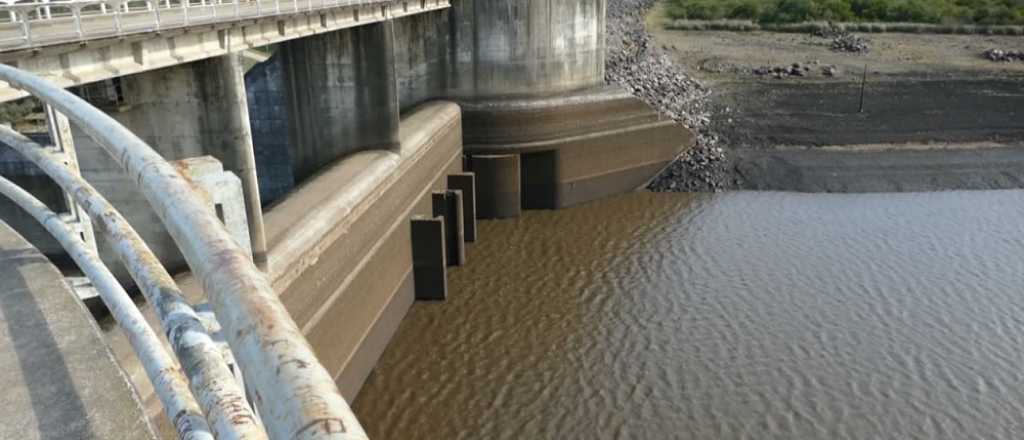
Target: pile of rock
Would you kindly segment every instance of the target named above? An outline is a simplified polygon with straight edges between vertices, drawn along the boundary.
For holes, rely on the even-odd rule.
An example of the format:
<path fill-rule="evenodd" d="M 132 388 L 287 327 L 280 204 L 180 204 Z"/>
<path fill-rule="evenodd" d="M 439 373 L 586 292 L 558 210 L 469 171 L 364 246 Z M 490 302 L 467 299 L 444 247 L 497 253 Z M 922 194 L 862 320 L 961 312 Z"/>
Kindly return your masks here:
<path fill-rule="evenodd" d="M 870 47 L 867 40 L 851 33 L 842 28 L 829 23 L 830 25 L 816 29 L 812 33 L 813 36 L 831 40 L 830 48 L 834 51 L 840 52 L 859 53 L 865 53 L 869 51 Z"/>
<path fill-rule="evenodd" d="M 870 49 L 868 41 L 863 38 L 847 32 L 842 32 L 841 34 L 832 38 L 831 50 L 838 52 L 857 53 L 867 53 Z"/>
<path fill-rule="evenodd" d="M 789 66 L 776 66 L 774 67 L 764 66 L 753 69 L 753 73 L 758 76 L 766 76 L 770 75 L 778 79 L 792 76 L 793 77 L 803 77 L 810 73 L 810 66 L 803 66 L 799 63 L 794 63 Z"/>
<path fill-rule="evenodd" d="M 645 16 L 656 0 L 607 0 L 607 36 L 606 79 L 609 83 L 621 85 L 665 116 L 683 124 L 697 132 L 697 146 L 678 159 L 663 173 L 654 180 L 650 187 L 654 191 L 715 191 L 722 188 L 728 174 L 723 149 L 718 146 L 719 140 L 711 131 L 708 104 L 709 90 L 680 67 L 671 62 L 664 48 L 659 48 L 645 27 Z"/>
<path fill-rule="evenodd" d="M 1009 62 L 1024 61 L 1024 50 L 1019 51 L 995 49 L 989 49 L 984 52 L 983 55 L 986 59 L 997 62 Z"/>
<path fill-rule="evenodd" d="M 804 77 L 811 76 L 814 71 L 811 66 L 818 66 L 819 62 L 815 61 L 807 64 L 795 63 L 788 66 L 763 66 L 753 69 L 752 73 L 757 76 L 770 76 L 777 79 L 793 77 Z M 839 75 L 840 71 L 836 66 L 832 65 L 820 66 L 820 75 L 827 77 L 834 77 Z"/>

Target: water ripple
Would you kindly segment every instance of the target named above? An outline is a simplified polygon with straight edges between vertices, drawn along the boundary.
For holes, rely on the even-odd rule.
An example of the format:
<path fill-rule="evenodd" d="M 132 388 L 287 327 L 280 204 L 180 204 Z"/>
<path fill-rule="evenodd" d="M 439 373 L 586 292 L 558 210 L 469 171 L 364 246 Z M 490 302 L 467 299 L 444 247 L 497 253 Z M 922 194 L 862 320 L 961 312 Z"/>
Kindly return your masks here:
<path fill-rule="evenodd" d="M 778 193 L 735 193 L 716 195 L 634 194 L 557 212 L 528 212 L 520 220 L 480 222 L 481 240 L 469 248 L 469 266 L 452 270 L 448 303 L 415 305 L 354 405 L 372 438 L 558 439 L 637 438 L 720 439 L 1009 439 L 1024 438 L 1024 298 L 1018 287 L 1024 284 L 1024 191 L 916 193 L 912 194 L 817 195 Z"/>

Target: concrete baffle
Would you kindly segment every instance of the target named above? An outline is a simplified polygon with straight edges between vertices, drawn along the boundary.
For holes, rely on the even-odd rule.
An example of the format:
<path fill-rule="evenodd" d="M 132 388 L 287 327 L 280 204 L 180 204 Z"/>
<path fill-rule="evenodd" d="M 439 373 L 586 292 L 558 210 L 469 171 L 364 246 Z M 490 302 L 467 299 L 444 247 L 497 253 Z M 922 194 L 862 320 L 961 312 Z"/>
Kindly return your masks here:
<path fill-rule="evenodd" d="M 476 217 L 476 194 L 475 177 L 474 173 L 468 172 L 449 175 L 447 183 L 450 189 L 462 191 L 462 209 L 464 224 L 464 238 L 466 242 L 474 242 L 477 236 Z"/>
<path fill-rule="evenodd" d="M 412 239 L 413 267 L 415 291 L 416 300 L 443 301 L 447 296 L 445 226 L 444 217 L 434 217 L 416 216 L 411 219 Z"/>
<path fill-rule="evenodd" d="M 445 221 L 445 230 L 446 262 L 448 266 L 460 266 L 466 263 L 464 228 L 463 194 L 460 190 L 437 191 L 432 193 L 432 205 L 433 215 L 443 217 Z"/>

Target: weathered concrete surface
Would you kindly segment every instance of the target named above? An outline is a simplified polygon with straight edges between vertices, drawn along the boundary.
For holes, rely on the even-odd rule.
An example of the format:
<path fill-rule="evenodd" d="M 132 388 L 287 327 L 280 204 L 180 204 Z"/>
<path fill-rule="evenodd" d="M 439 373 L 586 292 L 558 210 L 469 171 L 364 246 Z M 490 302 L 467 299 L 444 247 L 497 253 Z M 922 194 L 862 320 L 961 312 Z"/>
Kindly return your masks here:
<path fill-rule="evenodd" d="M 477 154 L 469 158 L 469 166 L 477 176 L 478 199 L 477 214 L 482 219 L 513 218 L 521 215 L 522 207 L 521 199 L 522 189 L 521 157 L 517 154 Z"/>
<path fill-rule="evenodd" d="M 662 118 L 642 102 L 616 87 L 602 87 L 550 98 L 483 101 L 464 105 L 466 123 L 465 150 L 475 159 L 478 155 L 521 154 L 522 207 L 532 209 L 556 209 L 639 188 L 694 142 L 694 134 L 670 120 Z"/>
<path fill-rule="evenodd" d="M 4 223 L 0 223 L 0 374 L 0 439 L 155 439 L 139 404 L 136 394 L 105 344 L 92 317 L 66 284 L 60 272 L 36 249 Z"/>
<path fill-rule="evenodd" d="M 431 192 L 446 189 L 446 175 L 462 172 L 462 141 L 459 109 L 454 103 L 427 103 L 411 113 L 401 121 L 401 146 L 397 151 L 372 150 L 350 154 L 320 172 L 267 212 L 266 218 L 270 242 L 270 275 L 275 288 L 316 351 L 322 363 L 334 374 L 344 397 L 354 397 L 414 299 L 412 247 L 409 220 L 415 215 L 431 216 Z"/>
<path fill-rule="evenodd" d="M 448 11 L 405 17 L 395 21 L 395 58 L 402 107 L 406 107 L 426 99 L 442 97 L 459 101 L 515 96 L 546 96 L 578 90 L 604 84 L 605 20 L 606 0 L 541 0 L 515 3 L 478 0 L 455 0 Z"/>
<path fill-rule="evenodd" d="M 261 201 L 267 205 L 280 198 L 294 187 L 295 183 L 289 152 L 291 141 L 289 131 L 290 124 L 288 108 L 287 88 L 284 79 L 284 70 L 280 55 L 275 53 L 266 60 L 255 65 L 245 73 L 245 81 L 260 190 Z"/>
<path fill-rule="evenodd" d="M 291 158 L 293 173 L 297 181 L 303 180 L 340 157 L 358 151 L 377 148 L 389 149 L 397 146 L 399 117 L 393 58 L 394 43 L 392 25 L 390 21 L 310 37 L 285 43 L 279 50 L 284 68 L 290 118 Z"/>
<path fill-rule="evenodd" d="M 238 153 L 244 149 L 253 150 L 247 105 L 237 58 L 221 57 L 120 78 L 123 100 L 119 106 L 104 108 L 113 118 L 144 140 L 168 161 L 208 155 L 212 155 L 222 162 L 226 170 L 233 172 L 246 182 L 245 177 L 253 168 L 252 158 Z M 80 129 L 73 128 L 82 176 L 98 189 L 128 220 L 171 272 L 185 267 L 184 260 L 170 236 L 141 193 L 109 155 Z M 120 265 L 103 240 L 99 240 L 101 255 L 110 267 L 120 269 Z M 247 200 L 256 206 L 260 205 L 256 188 L 251 188 L 253 192 Z M 126 279 L 124 271 L 114 270 L 120 279 Z M 256 185 L 254 176 L 249 186 Z"/>
<path fill-rule="evenodd" d="M 452 74 L 449 96 L 462 99 L 523 95 L 541 96 L 581 89 L 603 83 L 604 79 L 605 21 L 606 0 L 538 0 L 513 3 L 484 0 L 459 0 L 452 3 L 450 14 L 456 68 Z"/>

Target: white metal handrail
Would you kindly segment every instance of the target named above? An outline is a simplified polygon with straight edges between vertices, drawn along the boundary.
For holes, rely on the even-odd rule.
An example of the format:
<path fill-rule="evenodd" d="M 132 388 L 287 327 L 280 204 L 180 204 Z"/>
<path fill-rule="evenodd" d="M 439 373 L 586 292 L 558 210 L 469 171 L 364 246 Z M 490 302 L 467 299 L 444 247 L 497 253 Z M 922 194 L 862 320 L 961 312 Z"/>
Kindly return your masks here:
<path fill-rule="evenodd" d="M 0 79 L 14 88 L 23 90 L 59 111 L 99 144 L 138 186 L 182 252 L 193 274 L 200 280 L 245 381 L 245 385 L 271 439 L 366 439 L 366 435 L 330 375 L 321 365 L 300 330 L 277 297 L 265 275 L 257 269 L 246 252 L 242 250 L 184 176 L 145 143 L 106 114 L 59 87 L 12 66 L 0 65 Z M 234 381 L 211 386 L 206 375 L 216 376 L 224 365 L 221 355 L 196 349 L 207 336 L 204 329 L 192 326 L 194 311 L 180 297 L 173 282 L 124 219 L 96 191 L 67 169 L 40 158 L 47 151 L 10 129 L 0 128 L 0 140 L 10 145 L 35 162 L 81 205 L 116 249 L 120 257 L 155 307 L 182 365 L 191 382 L 192 391 L 203 410 L 214 435 L 229 438 L 261 438 L 251 430 L 221 431 L 225 416 L 234 430 L 239 420 L 247 427 L 252 413 L 230 388 Z M 200 371 L 193 377 L 191 369 Z"/>
<path fill-rule="evenodd" d="M 172 348 L 180 361 L 189 380 L 193 394 L 201 406 L 214 435 L 220 438 L 265 438 L 247 401 L 244 393 L 238 386 L 226 362 L 194 310 L 188 303 L 169 274 L 138 234 L 109 202 L 87 182 L 68 168 L 47 149 L 8 127 L 0 125 L 0 141 L 17 151 L 44 171 L 88 213 L 105 236 L 156 312 Z"/>
<path fill-rule="evenodd" d="M 99 38 L 117 37 L 135 33 L 152 32 L 198 25 L 282 15 L 289 15 L 340 7 L 383 3 L 390 0 L 65 0 L 21 2 L 17 0 L 0 0 L 0 50 L 11 50 Z"/>
<path fill-rule="evenodd" d="M 176 361 L 164 350 L 159 338 L 147 322 L 128 294 L 94 251 L 55 213 L 39 200 L 4 177 L 0 176 L 0 193 L 12 201 L 39 222 L 57 241 L 94 285 L 111 314 L 125 333 L 130 344 L 137 355 L 164 409 L 165 414 L 176 428 L 179 438 L 191 440 L 212 440 L 213 436 L 198 404 L 190 392 L 188 383 Z"/>

